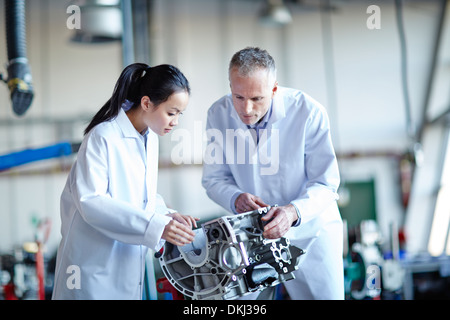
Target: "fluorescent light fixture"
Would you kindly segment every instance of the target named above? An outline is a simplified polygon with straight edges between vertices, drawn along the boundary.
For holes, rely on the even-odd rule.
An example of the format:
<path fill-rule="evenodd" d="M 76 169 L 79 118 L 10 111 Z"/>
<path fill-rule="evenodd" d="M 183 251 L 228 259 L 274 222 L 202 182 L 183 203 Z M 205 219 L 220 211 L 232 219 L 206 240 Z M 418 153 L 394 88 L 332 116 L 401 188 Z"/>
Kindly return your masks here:
<path fill-rule="evenodd" d="M 121 40 L 123 31 L 122 14 L 120 6 L 120 0 L 77 0 L 70 3 L 79 6 L 81 11 L 81 28 L 76 30 L 75 34 L 71 40 L 75 42 L 88 43 L 100 43 Z"/>
<path fill-rule="evenodd" d="M 292 22 L 292 16 L 289 10 L 284 3 L 283 0 L 267 0 L 264 6 L 259 15 L 259 19 L 261 23 L 268 25 L 278 26 L 282 26 L 288 24 Z"/>

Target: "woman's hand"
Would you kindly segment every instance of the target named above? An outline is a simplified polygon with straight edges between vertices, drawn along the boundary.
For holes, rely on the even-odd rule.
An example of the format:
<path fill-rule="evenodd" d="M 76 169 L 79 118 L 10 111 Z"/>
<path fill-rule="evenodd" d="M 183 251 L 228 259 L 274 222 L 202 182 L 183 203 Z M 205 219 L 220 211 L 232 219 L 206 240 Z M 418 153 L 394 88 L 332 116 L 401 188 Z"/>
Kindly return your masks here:
<path fill-rule="evenodd" d="M 191 228 L 191 230 L 193 225 L 196 229 L 197 227 L 197 226 L 196 222 L 199 221 L 199 218 L 195 218 L 191 216 L 183 215 L 177 212 L 173 213 L 167 215 L 171 217 L 173 217 L 171 218 Z"/>
<path fill-rule="evenodd" d="M 192 226 L 197 227 L 196 222 L 200 219 L 189 216 L 182 215 L 178 213 L 168 214 L 172 219 L 166 226 L 164 230 L 161 238 L 173 244 L 178 246 L 182 246 L 190 243 L 195 239 L 195 234 L 192 230 Z"/>

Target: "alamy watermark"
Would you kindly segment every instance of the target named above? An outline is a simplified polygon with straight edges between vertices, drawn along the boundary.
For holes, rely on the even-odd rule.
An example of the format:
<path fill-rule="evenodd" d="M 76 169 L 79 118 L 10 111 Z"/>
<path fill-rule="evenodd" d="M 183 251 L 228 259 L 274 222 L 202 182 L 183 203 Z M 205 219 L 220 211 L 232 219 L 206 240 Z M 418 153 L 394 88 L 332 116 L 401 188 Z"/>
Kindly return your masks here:
<path fill-rule="evenodd" d="M 368 290 L 375 290 L 377 291 L 381 289 L 381 271 L 379 266 L 377 265 L 369 265 L 366 270 L 366 286 Z"/>
<path fill-rule="evenodd" d="M 242 164 L 259 165 L 261 175 L 274 175 L 278 173 L 279 167 L 279 133 L 278 129 L 262 129 L 257 134 L 255 130 L 251 129 L 247 130 L 241 129 L 228 129 L 224 132 L 214 129 L 209 129 L 203 132 L 201 122 L 197 121 L 194 124 L 195 127 L 193 132 L 185 129 L 177 129 L 172 133 L 171 140 L 179 143 L 171 149 L 171 159 L 174 164 Z M 371 5 L 367 7 L 366 13 L 371 15 L 367 18 L 366 25 L 369 30 L 381 29 L 381 10 L 379 6 L 375 5 Z M 81 29 L 81 10 L 79 6 L 75 5 L 71 5 L 67 7 L 66 13 L 69 15 L 66 22 L 67 29 Z M 258 143 L 251 143 L 252 140 L 256 142 Z M 205 144 L 206 140 L 210 142 Z"/>
<path fill-rule="evenodd" d="M 80 290 L 81 288 L 81 270 L 79 266 L 77 265 L 71 265 L 67 267 L 66 272 L 69 275 L 66 281 L 66 285 L 69 290 L 75 290 L 73 289 Z"/>
<path fill-rule="evenodd" d="M 381 29 L 381 10 L 379 6 L 375 5 L 371 5 L 367 7 L 366 12 L 366 13 L 371 15 L 367 18 L 366 25 L 369 30 L 380 29 Z"/>
<path fill-rule="evenodd" d="M 217 129 L 209 129 L 202 131 L 202 121 L 194 121 L 194 130 L 180 129 L 175 129 L 171 136 L 171 141 L 176 143 L 171 152 L 171 161 L 175 164 L 203 164 L 258 165 L 260 170 L 260 175 L 274 175 L 278 173 L 280 160 L 280 142 L 279 129 L 262 129 L 257 133 L 255 129 L 227 129 L 223 132 Z"/>
<path fill-rule="evenodd" d="M 368 29 L 372 30 L 377 29 L 381 29 L 381 10 L 379 6 L 375 5 L 371 5 L 366 8 L 366 13 L 371 15 L 366 19 L 366 25 Z M 81 10 L 79 6 L 75 5 L 69 5 L 66 10 L 66 13 L 71 15 L 66 19 L 66 25 L 68 29 L 81 29 Z"/>
<path fill-rule="evenodd" d="M 71 30 L 76 29 L 81 29 L 81 10 L 79 6 L 75 5 L 71 5 L 67 7 L 66 12 L 66 13 L 71 15 L 67 18 L 66 23 L 67 28 Z"/>

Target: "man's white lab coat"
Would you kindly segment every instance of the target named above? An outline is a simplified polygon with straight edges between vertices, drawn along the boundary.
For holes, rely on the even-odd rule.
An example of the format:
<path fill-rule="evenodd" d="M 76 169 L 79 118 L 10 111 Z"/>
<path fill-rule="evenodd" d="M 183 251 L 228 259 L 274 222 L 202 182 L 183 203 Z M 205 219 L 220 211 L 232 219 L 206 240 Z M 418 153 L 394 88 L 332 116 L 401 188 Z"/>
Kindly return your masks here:
<path fill-rule="evenodd" d="M 162 199 L 157 193 L 158 139 L 155 133 L 148 129 L 147 139 L 136 131 L 123 110 L 119 114 L 114 120 L 102 123 L 93 128 L 84 139 L 79 151 L 77 159 L 72 168 L 61 197 L 62 240 L 58 249 L 53 299 L 142 299 L 145 257 L 148 248 L 158 250 L 163 244 L 161 237 L 165 225 L 172 219 L 165 215 L 167 209 Z"/>
<path fill-rule="evenodd" d="M 234 108 L 231 95 L 225 96 L 213 104 L 208 112 L 207 129 L 208 143 L 205 153 L 205 159 L 202 183 L 209 197 L 227 210 L 236 213 L 233 201 L 239 193 L 247 192 L 259 196 L 266 204 L 281 206 L 292 203 L 298 210 L 301 216 L 300 226 L 291 228 L 285 236 L 291 240 L 292 244 L 306 250 L 296 274 L 296 280 L 285 282 L 292 299 L 344 299 L 342 250 L 343 242 L 341 217 L 336 204 L 338 187 L 340 180 L 336 157 L 332 144 L 328 117 L 325 108 L 302 91 L 279 87 L 273 99 L 272 111 L 265 130 L 259 130 L 259 141 L 256 148 L 255 131 L 249 129 L 240 119 Z"/>

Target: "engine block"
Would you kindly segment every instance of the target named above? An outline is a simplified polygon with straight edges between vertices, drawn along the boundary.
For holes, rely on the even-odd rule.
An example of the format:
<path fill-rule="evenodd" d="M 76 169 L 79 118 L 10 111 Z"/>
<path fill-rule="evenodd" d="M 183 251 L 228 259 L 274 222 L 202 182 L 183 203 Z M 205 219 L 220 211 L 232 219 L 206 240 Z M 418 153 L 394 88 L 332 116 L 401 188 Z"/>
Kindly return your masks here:
<path fill-rule="evenodd" d="M 270 239 L 264 239 L 263 234 L 264 223 L 260 218 L 269 211 L 270 207 L 260 209 L 237 215 L 223 217 L 204 223 L 201 228 L 194 230 L 196 234 L 194 241 L 190 244 L 183 246 L 175 246 L 167 242 L 162 251 L 157 256 L 164 274 L 171 284 L 183 295 L 194 300 L 217 299 L 234 299 L 255 291 L 264 289 L 295 278 L 293 272 L 297 270 L 300 256 L 305 252 L 301 249 L 291 245 L 288 238 Z"/>

